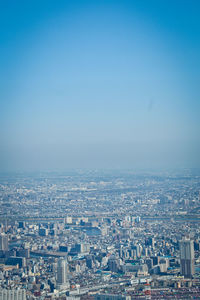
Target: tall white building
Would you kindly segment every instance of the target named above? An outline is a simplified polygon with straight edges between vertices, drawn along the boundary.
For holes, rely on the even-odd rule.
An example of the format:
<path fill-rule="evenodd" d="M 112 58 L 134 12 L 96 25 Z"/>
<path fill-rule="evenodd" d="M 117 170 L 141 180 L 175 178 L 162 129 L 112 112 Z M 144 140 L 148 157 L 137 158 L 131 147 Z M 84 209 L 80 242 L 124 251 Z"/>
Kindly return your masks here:
<path fill-rule="evenodd" d="M 181 270 L 181 274 L 189 278 L 193 276 L 194 274 L 194 242 L 189 239 L 184 238 L 181 242 L 180 240 L 180 260 Z"/>
<path fill-rule="evenodd" d="M 67 263 L 66 259 L 62 258 L 60 258 L 57 263 L 57 287 L 59 290 L 64 289 L 65 289 L 69 288 L 68 273 Z"/>

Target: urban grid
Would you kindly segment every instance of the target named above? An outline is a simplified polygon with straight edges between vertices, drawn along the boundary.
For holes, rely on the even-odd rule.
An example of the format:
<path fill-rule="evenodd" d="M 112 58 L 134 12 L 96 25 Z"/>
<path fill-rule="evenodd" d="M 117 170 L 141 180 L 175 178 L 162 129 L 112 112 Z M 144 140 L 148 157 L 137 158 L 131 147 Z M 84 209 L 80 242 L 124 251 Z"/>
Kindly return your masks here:
<path fill-rule="evenodd" d="M 19 173 L 6 174 L 1 175 L 0 198 L 0 300 L 49 299 L 64 299 L 68 300 L 89 299 L 101 300 L 122 299 L 200 299 L 200 174 L 195 170 L 186 169 L 181 171 L 150 172 L 81 170 L 65 172 Z"/>

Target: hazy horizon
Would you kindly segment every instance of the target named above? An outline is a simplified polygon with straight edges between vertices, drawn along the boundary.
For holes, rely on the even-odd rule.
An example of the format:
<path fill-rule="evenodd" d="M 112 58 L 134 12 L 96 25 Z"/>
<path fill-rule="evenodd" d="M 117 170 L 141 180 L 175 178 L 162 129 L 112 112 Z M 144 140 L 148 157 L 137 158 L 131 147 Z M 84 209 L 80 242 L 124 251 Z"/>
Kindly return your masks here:
<path fill-rule="evenodd" d="M 46 1 L 13 1 L 13 4 L 0 2 L 0 44 L 1 78 L 0 101 L 0 171 L 65 170 L 75 168 L 141 169 L 190 168 L 200 168 L 200 95 L 199 91 L 200 77 L 200 2 L 187 0 L 161 1 L 156 0 L 130 1 Z"/>

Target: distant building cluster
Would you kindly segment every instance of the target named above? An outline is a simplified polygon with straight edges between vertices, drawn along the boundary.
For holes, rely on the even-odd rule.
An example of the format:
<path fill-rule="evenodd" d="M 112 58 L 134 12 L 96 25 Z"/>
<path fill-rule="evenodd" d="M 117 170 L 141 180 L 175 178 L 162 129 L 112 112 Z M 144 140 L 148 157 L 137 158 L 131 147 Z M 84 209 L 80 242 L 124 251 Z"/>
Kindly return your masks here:
<path fill-rule="evenodd" d="M 200 299 L 200 237 L 198 209 L 200 205 L 199 193 L 200 187 L 199 177 L 173 175 L 133 175 L 125 173 L 121 174 L 94 173 L 90 174 L 81 173 L 68 176 L 51 174 L 47 176 L 38 177 L 34 176 L 26 177 L 21 175 L 10 182 L 7 177 L 1 184 L 1 202 L 6 212 L 1 216 L 0 231 L 0 300 L 64 299 L 68 300 L 81 299 L 105 300 L 162 299 L 175 299 L 175 294 L 177 299 Z"/>

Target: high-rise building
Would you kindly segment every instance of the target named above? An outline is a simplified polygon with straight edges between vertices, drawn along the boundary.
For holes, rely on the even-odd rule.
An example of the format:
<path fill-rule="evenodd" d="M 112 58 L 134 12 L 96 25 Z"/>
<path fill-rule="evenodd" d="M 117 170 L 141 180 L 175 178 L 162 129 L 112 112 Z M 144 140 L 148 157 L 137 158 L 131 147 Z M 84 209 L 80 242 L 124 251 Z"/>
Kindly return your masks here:
<path fill-rule="evenodd" d="M 60 258 L 57 263 L 57 287 L 60 291 L 60 289 L 65 289 L 69 288 L 69 283 L 67 273 L 67 262 L 64 258 Z"/>
<path fill-rule="evenodd" d="M 2 233 L 1 235 L 0 233 L 0 250 L 7 251 L 8 249 L 8 236 L 6 234 Z"/>
<path fill-rule="evenodd" d="M 192 240 L 184 238 L 181 242 L 180 240 L 180 258 L 181 274 L 189 278 L 193 276 L 194 274 L 194 243 Z"/>
<path fill-rule="evenodd" d="M 119 260 L 113 255 L 112 254 L 109 258 L 108 263 L 108 267 L 110 271 L 114 272 L 118 272 L 119 268 Z"/>
<path fill-rule="evenodd" d="M 14 299 L 21 300 L 26 300 L 26 291 L 23 289 L 7 289 L 3 288 L 5 289 L 0 288 L 0 300 L 16 300 Z"/>

